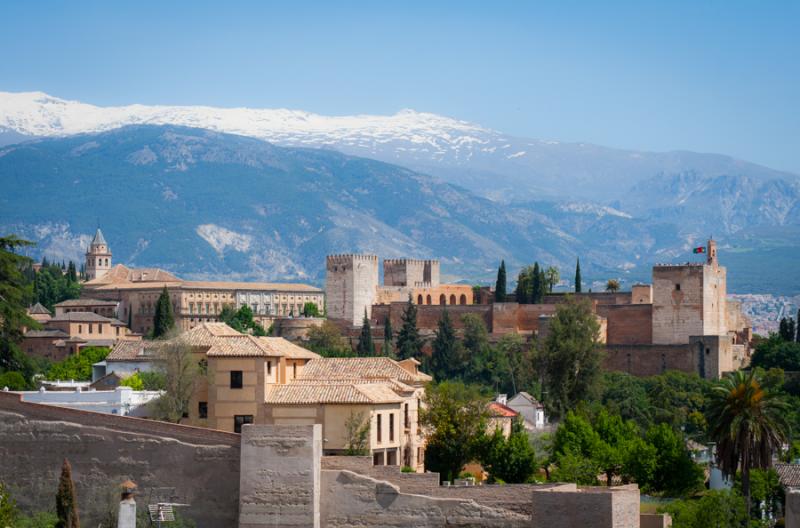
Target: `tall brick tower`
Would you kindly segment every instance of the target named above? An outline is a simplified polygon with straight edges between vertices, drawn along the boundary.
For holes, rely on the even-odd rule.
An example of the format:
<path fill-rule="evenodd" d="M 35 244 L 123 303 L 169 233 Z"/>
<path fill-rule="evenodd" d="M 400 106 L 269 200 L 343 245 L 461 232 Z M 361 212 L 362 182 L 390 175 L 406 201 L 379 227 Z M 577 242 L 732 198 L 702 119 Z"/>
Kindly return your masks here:
<path fill-rule="evenodd" d="M 328 255 L 326 261 L 326 310 L 328 318 L 345 320 L 354 325 L 360 325 L 366 308 L 367 316 L 371 316 L 371 307 L 375 303 L 379 281 L 378 257 L 374 255 L 361 255 L 347 254 L 345 255 Z"/>
<path fill-rule="evenodd" d="M 86 253 L 85 269 L 86 279 L 90 280 L 104 276 L 111 269 L 112 261 L 112 254 L 99 227 Z"/>

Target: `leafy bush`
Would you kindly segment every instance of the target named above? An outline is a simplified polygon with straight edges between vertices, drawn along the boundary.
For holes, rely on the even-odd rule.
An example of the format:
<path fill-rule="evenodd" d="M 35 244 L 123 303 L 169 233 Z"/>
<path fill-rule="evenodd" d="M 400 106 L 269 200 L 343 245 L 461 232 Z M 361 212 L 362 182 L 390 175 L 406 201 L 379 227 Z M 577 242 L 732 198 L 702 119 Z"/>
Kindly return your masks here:
<path fill-rule="evenodd" d="M 0 391 L 7 386 L 9 390 L 16 391 L 26 390 L 29 386 L 29 385 L 21 373 L 14 371 L 11 371 L 0 374 Z"/>
<path fill-rule="evenodd" d="M 131 388 L 137 391 L 144 390 L 144 384 L 141 378 L 138 373 L 134 373 L 134 374 L 120 381 L 120 386 L 126 386 Z"/>
<path fill-rule="evenodd" d="M 669 513 L 673 520 L 672 528 L 725 528 L 737 526 L 747 526 L 747 516 L 744 499 L 737 491 L 723 490 L 715 490 L 705 493 L 700 499 L 678 500 L 658 509 L 660 513 Z"/>
<path fill-rule="evenodd" d="M 404 473 L 416 473 L 416 470 L 413 468 L 409 466 L 402 466 L 401 468 L 401 472 Z"/>

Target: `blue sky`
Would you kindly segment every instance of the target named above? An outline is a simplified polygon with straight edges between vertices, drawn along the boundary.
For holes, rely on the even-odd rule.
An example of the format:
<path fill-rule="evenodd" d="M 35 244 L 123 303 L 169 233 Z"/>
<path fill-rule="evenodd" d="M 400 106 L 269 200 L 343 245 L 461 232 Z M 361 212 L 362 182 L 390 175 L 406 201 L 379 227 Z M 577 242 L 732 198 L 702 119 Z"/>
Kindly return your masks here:
<path fill-rule="evenodd" d="M 115 2 L 0 2 L 0 91 L 42 90 L 56 96 L 103 105 L 137 103 L 294 108 L 326 114 L 392 113 L 405 107 L 457 117 L 517 135 L 649 150 L 683 149 L 724 153 L 800 174 L 800 2 L 676 1 L 655 2 L 336 2 Z"/>

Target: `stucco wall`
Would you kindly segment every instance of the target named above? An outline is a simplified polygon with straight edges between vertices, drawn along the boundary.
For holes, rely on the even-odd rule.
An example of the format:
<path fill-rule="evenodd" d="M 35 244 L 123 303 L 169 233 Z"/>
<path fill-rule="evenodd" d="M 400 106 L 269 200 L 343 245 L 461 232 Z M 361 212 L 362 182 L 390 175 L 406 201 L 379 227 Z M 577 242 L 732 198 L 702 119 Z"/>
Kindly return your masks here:
<path fill-rule="evenodd" d="M 236 526 L 239 486 L 239 435 L 151 421 L 20 402 L 17 395 L 0 392 L 0 474 L 22 510 L 28 512 L 52 509 L 63 459 L 67 458 L 72 466 L 82 524 L 95 527 L 111 508 L 116 508 L 119 496 L 119 484 L 130 478 L 138 485 L 137 503 L 144 509 L 150 492 L 156 488 L 168 488 L 168 501 L 191 504 L 184 513 L 201 527 Z"/>

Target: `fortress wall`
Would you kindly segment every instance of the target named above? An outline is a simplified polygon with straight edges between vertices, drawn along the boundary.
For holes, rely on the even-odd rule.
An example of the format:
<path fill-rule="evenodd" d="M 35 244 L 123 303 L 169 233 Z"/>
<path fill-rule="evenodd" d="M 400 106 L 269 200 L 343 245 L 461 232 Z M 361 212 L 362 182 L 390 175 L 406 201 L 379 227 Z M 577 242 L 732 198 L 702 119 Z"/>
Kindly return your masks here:
<path fill-rule="evenodd" d="M 369 255 L 329 255 L 326 260 L 326 311 L 330 318 L 350 321 L 354 325 L 360 325 L 366 308 L 368 316 L 374 303 L 379 279 L 378 262 L 377 256 Z"/>
<path fill-rule="evenodd" d="M 629 305 L 613 305 L 605 306 L 602 314 L 607 320 L 607 343 L 611 345 L 621 344 L 625 345 L 638 344 L 652 344 L 652 304 L 631 304 Z"/>
<path fill-rule="evenodd" d="M 686 345 L 608 345 L 605 350 L 605 356 L 604 365 L 606 369 L 628 373 L 635 376 L 648 376 L 657 375 L 669 370 L 676 370 L 691 373 L 698 373 L 698 366 L 697 361 L 688 344 Z"/>
<path fill-rule="evenodd" d="M 116 510 L 119 499 L 119 485 L 129 478 L 138 485 L 137 502 L 139 509 L 145 508 L 150 493 L 157 488 L 166 488 L 166 501 L 191 504 L 181 512 L 195 521 L 199 527 L 236 526 L 239 489 L 239 435 L 154 421 L 21 402 L 18 395 L 0 392 L 0 475 L 24 512 L 52 510 L 63 458 L 71 462 L 82 524 L 95 527 L 111 510 Z"/>
<path fill-rule="evenodd" d="M 685 344 L 689 335 L 704 335 L 703 311 L 704 299 L 704 269 L 708 266 L 698 265 L 682 265 L 678 266 L 654 266 L 653 271 L 653 344 Z"/>

